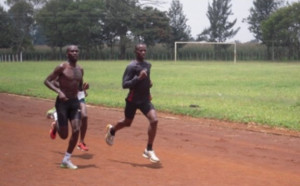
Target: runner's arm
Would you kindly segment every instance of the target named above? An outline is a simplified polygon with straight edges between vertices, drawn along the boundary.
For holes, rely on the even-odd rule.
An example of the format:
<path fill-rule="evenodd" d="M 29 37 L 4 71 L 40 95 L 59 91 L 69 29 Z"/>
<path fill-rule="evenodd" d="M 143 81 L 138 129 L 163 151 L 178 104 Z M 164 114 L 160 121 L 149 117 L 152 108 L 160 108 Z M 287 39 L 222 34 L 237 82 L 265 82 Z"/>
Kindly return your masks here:
<path fill-rule="evenodd" d="M 60 64 L 60 65 L 56 67 L 52 73 L 48 75 L 48 77 L 44 80 L 44 84 L 50 89 L 57 93 L 58 93 L 59 98 L 62 99 L 67 99 L 65 95 L 60 89 L 60 87 L 55 84 L 57 83 L 55 83 L 59 76 L 63 71 L 64 67 L 64 64 Z"/>
<path fill-rule="evenodd" d="M 132 88 L 136 85 L 139 80 L 139 76 L 138 76 L 134 74 L 134 70 L 132 66 L 128 66 L 125 71 L 123 75 L 123 79 L 122 86 L 124 89 L 127 88 Z"/>

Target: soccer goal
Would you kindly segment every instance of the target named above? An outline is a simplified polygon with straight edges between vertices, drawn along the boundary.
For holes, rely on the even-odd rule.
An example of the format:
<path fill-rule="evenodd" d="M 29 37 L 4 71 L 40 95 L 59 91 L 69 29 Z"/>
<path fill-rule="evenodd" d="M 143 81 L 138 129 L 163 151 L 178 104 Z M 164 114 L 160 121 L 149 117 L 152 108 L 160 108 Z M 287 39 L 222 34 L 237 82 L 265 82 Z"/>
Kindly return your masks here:
<path fill-rule="evenodd" d="M 232 57 L 235 64 L 236 62 L 236 43 L 234 42 L 201 42 L 185 41 L 176 41 L 174 47 L 174 58 L 175 62 L 177 61 L 178 49 L 178 45 L 181 44 L 188 44 L 205 45 L 209 45 L 213 46 L 220 45 L 233 45 L 233 52 Z"/>

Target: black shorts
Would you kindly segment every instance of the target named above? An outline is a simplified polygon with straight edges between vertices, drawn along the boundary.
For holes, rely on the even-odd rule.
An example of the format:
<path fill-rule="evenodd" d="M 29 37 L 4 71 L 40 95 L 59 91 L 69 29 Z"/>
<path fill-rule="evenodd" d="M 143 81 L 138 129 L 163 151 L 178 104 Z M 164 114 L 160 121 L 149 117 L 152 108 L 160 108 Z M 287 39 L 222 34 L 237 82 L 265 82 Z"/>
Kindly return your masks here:
<path fill-rule="evenodd" d="M 148 102 L 149 101 L 140 104 L 136 104 L 128 101 L 126 99 L 126 104 L 124 114 L 125 112 L 125 117 L 132 120 L 132 118 L 133 120 L 136 113 L 136 110 L 139 109 L 140 109 L 140 110 L 145 116 L 150 110 L 155 109 L 153 105 L 150 101 Z"/>
<path fill-rule="evenodd" d="M 83 98 L 78 101 L 81 103 L 85 103 L 85 98 Z"/>
<path fill-rule="evenodd" d="M 56 107 L 57 114 L 59 127 L 60 126 L 67 126 L 68 124 L 68 120 L 71 121 L 75 119 L 81 119 L 80 106 L 79 100 L 77 98 L 75 99 L 69 99 L 68 101 L 64 101 L 60 100 L 57 96 L 55 107 Z"/>

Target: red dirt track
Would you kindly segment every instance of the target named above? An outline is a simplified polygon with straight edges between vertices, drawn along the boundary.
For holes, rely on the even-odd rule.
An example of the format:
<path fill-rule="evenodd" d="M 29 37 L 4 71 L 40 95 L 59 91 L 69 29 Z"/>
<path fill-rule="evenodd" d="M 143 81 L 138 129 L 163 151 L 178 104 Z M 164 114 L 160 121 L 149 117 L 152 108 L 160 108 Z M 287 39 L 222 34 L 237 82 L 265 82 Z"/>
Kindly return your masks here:
<path fill-rule="evenodd" d="M 185 186 L 197 185 L 222 186 L 226 185 L 281 186 L 295 186 L 300 185 L 300 133 L 276 129 L 204 119 L 198 119 L 166 114 L 158 112 L 159 120 L 158 132 L 154 146 L 156 153 L 161 160 L 161 164 L 154 164 L 141 156 L 146 144 L 148 123 L 144 116 L 138 113 L 131 127 L 119 131 L 116 135 L 114 146 L 110 147 L 104 141 L 106 123 L 114 123 L 123 117 L 123 110 L 92 106 L 88 106 L 89 124 L 86 138 L 86 142 L 90 149 L 87 153 L 75 149 L 72 156 L 73 163 L 78 165 L 79 169 L 71 170 L 58 168 L 66 150 L 68 140 L 62 140 L 57 136 L 56 140 L 51 140 L 48 133 L 51 121 L 45 117 L 46 111 L 54 105 L 54 101 L 0 93 L 0 138 L 1 142 L 0 161 L 0 186 L 7 186 L 28 185 L 32 186 L 39 185 L 59 185 L 63 186 L 70 185 L 96 185 L 156 185 L 180 185 Z"/>

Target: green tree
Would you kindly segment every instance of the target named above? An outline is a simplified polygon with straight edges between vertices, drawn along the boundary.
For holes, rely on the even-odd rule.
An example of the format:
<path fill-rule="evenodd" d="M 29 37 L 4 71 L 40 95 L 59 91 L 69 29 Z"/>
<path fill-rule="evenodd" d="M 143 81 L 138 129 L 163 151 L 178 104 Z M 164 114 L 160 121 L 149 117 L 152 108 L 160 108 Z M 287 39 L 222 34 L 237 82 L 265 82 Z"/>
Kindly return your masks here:
<path fill-rule="evenodd" d="M 12 5 L 8 11 L 8 13 L 12 21 L 12 33 L 13 37 L 12 42 L 12 49 L 18 53 L 32 47 L 32 40 L 31 33 L 33 29 L 34 17 L 34 11 L 33 6 L 24 0 L 20 0 Z"/>
<path fill-rule="evenodd" d="M 80 1 L 66 0 L 63 1 L 59 0 L 49 0 L 45 5 L 37 14 L 36 17 L 37 22 L 45 35 L 48 45 L 54 49 L 55 47 L 59 47 L 62 56 L 62 48 L 66 45 L 70 43 L 80 45 L 81 49 L 86 51 L 88 56 L 90 49 L 100 44 L 102 40 L 102 29 L 103 23 L 102 21 L 104 2 L 103 0 L 84 0 Z"/>
<path fill-rule="evenodd" d="M 65 26 L 65 32 L 68 33 L 68 40 L 73 43 L 79 45 L 81 50 L 86 52 L 85 58 L 89 58 L 90 50 L 94 48 L 95 49 L 102 44 L 103 40 L 102 34 L 103 30 L 103 24 L 102 19 L 104 8 L 104 1 L 100 0 L 83 0 L 71 4 L 67 9 L 66 13 L 71 16 L 68 17 L 69 21 Z"/>
<path fill-rule="evenodd" d="M 121 59 L 125 59 L 126 49 L 130 42 L 128 35 L 130 33 L 130 29 L 135 20 L 132 18 L 136 17 L 134 15 L 137 10 L 137 1 L 135 0 L 106 0 L 105 5 L 105 9 L 106 9 L 105 13 L 104 24 L 104 30 L 105 38 L 107 38 L 111 45 L 118 40 L 119 48 L 119 58 Z"/>
<path fill-rule="evenodd" d="M 274 55 L 281 53 L 286 47 L 288 54 L 289 58 L 294 56 L 296 52 L 299 58 L 300 54 L 299 50 L 300 44 L 300 16 L 299 18 L 300 12 L 300 3 L 295 3 L 293 4 L 279 9 L 271 15 L 270 14 L 269 18 L 262 22 L 262 37 L 263 43 L 267 45 L 269 48 L 280 47 L 280 50 L 276 51 L 273 50 L 272 57 L 270 52 L 268 57 L 274 61 Z"/>
<path fill-rule="evenodd" d="M 240 28 L 234 29 L 233 28 L 237 21 L 237 19 L 235 19 L 231 22 L 228 20 L 230 15 L 233 15 L 231 9 L 232 5 L 230 4 L 231 0 L 213 0 L 211 6 L 209 3 L 208 8 L 207 16 L 208 18 L 210 23 L 210 27 L 203 30 L 198 36 L 197 40 L 203 41 L 218 42 L 224 42 L 228 39 L 232 38 L 236 35 Z"/>
<path fill-rule="evenodd" d="M 157 43 L 164 42 L 166 42 L 168 38 L 170 33 L 169 20 L 165 13 L 165 12 L 160 11 L 151 7 L 145 7 L 135 12 L 134 16 L 136 21 L 134 21 L 131 27 L 132 33 L 133 31 L 134 36 L 139 42 L 143 42 L 149 46 L 153 46 Z"/>
<path fill-rule="evenodd" d="M 171 28 L 171 32 L 169 42 L 169 47 L 172 48 L 174 47 L 174 42 L 177 41 L 187 41 L 191 39 L 191 31 L 190 26 L 187 25 L 187 23 L 188 19 L 186 17 L 183 12 L 183 7 L 179 0 L 172 0 L 170 8 L 168 12 L 168 16 L 170 20 L 170 22 L 169 24 Z"/>
<path fill-rule="evenodd" d="M 256 40 L 261 41 L 262 41 L 262 32 L 261 25 L 262 21 L 266 20 L 271 14 L 272 13 L 276 11 L 283 2 L 283 0 L 257 0 L 253 1 L 253 7 L 250 8 L 250 14 L 246 19 L 242 20 L 246 22 L 251 26 L 248 27 L 250 32 L 252 32 Z"/>
<path fill-rule="evenodd" d="M 40 8 L 48 1 L 46 0 L 6 0 L 5 3 L 10 7 L 11 7 L 20 2 L 24 2 L 32 6 L 33 8 L 33 14 L 37 14 L 36 13 L 39 9 Z M 45 44 L 44 37 L 43 33 L 41 31 L 39 26 L 34 23 L 31 29 L 32 43 L 35 44 Z M 35 20 L 34 21 L 35 23 Z"/>
<path fill-rule="evenodd" d="M 38 13 L 36 16 L 37 22 L 45 35 L 48 45 L 52 47 L 53 51 L 55 51 L 55 47 L 59 47 L 61 55 L 63 55 L 62 50 L 63 47 L 68 44 L 75 44 L 79 45 L 82 51 L 85 51 L 86 56 L 81 56 L 89 59 L 89 54 L 91 49 L 96 48 L 100 45 L 102 41 L 103 23 L 102 19 L 104 6 L 104 0 L 84 0 L 80 1 L 66 0 L 63 1 L 59 0 L 49 0 L 45 5 Z"/>
<path fill-rule="evenodd" d="M 74 16 L 71 11 L 68 10 L 68 8 L 73 2 L 74 4 L 73 0 L 63 0 L 65 1 L 57 0 L 49 0 L 45 5 L 37 14 L 36 16 L 37 24 L 39 24 L 42 30 L 42 31 L 45 35 L 47 44 L 55 51 L 55 47 L 59 47 L 61 55 L 62 55 L 62 49 L 64 46 L 68 44 L 73 43 L 69 27 L 70 27 L 70 23 L 73 24 Z"/>
<path fill-rule="evenodd" d="M 12 23 L 10 18 L 9 17 L 8 13 L 0 6 L 0 31 L 1 29 L 0 38 L 0 48 L 10 48 L 12 41 Z"/>

